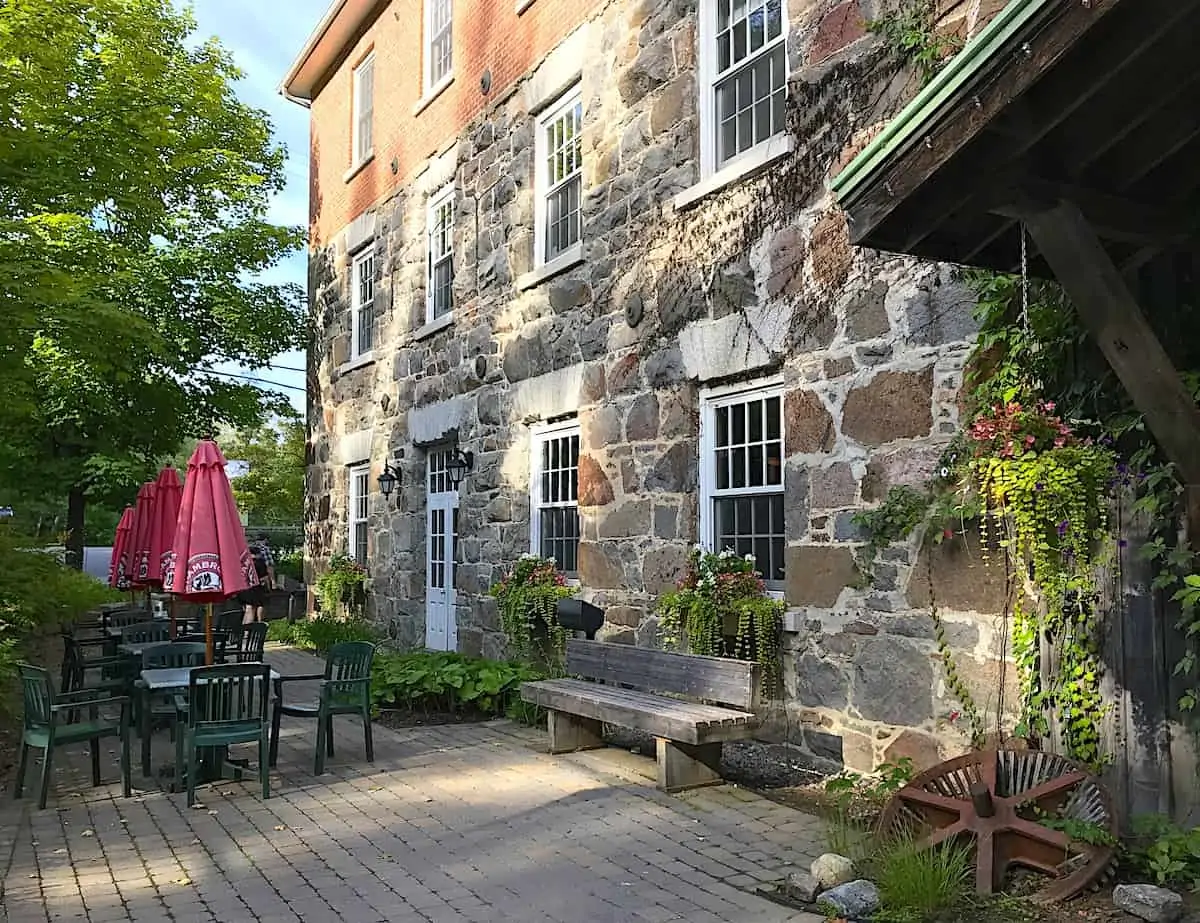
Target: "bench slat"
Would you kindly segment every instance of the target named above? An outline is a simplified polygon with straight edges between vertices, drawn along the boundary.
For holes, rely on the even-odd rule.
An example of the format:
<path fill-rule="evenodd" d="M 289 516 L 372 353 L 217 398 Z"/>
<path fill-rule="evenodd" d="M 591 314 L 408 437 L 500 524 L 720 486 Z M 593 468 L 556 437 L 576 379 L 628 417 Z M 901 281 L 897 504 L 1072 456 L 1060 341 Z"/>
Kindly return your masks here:
<path fill-rule="evenodd" d="M 647 693 L 604 686 L 577 680 L 549 680 L 523 684 L 520 691 L 524 700 L 546 708 L 642 731 L 670 740 L 697 745 L 728 740 L 748 739 L 752 736 L 758 722 L 755 714 L 681 702 Z"/>
<path fill-rule="evenodd" d="M 596 641 L 570 639 L 567 643 L 567 672 L 608 683 L 623 684 L 654 692 L 681 694 L 697 699 L 722 703 L 750 710 L 755 708 L 759 686 L 760 668 L 757 663 L 723 658 L 680 654 Z"/>

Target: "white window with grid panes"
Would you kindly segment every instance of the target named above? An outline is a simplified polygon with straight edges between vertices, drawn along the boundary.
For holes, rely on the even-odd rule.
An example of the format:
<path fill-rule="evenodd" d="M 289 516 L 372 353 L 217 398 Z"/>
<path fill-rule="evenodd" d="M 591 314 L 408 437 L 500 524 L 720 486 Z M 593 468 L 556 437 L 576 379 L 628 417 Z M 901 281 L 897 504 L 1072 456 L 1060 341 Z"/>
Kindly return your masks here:
<path fill-rule="evenodd" d="M 579 88 L 575 87 L 559 99 L 538 119 L 535 145 L 537 166 L 536 182 L 537 194 L 535 228 L 537 265 L 545 264 L 564 254 L 581 241 L 582 162 L 582 102 Z"/>
<path fill-rule="evenodd" d="M 450 314 L 453 308 L 453 284 L 454 278 L 453 233 L 454 189 L 451 184 L 430 199 L 427 214 L 427 302 L 426 321 L 430 322 L 440 317 Z"/>
<path fill-rule="evenodd" d="M 368 553 L 370 464 L 361 464 L 349 467 L 348 516 L 348 555 L 360 564 L 366 566 Z"/>
<path fill-rule="evenodd" d="M 425 0 L 425 93 L 432 93 L 445 81 L 451 79 L 453 66 L 453 34 L 452 30 L 453 10 L 453 0 Z"/>
<path fill-rule="evenodd" d="M 372 52 L 354 69 L 352 94 L 353 132 L 352 167 L 358 167 L 367 161 L 373 154 L 373 98 L 374 76 L 374 55 Z"/>
<path fill-rule="evenodd" d="M 785 131 L 784 118 L 787 79 L 786 18 L 783 0 L 700 0 L 700 38 L 702 170 L 707 176 L 731 164 L 734 160 Z"/>
<path fill-rule="evenodd" d="M 560 570 L 569 575 L 577 573 L 580 524 L 578 507 L 580 427 L 576 420 L 536 427 L 532 434 L 531 485 L 531 551 L 545 558 L 553 559 Z"/>
<path fill-rule="evenodd" d="M 373 348 L 374 318 L 375 260 L 374 247 L 369 246 L 365 251 L 354 257 L 352 264 L 351 284 L 352 288 L 351 299 L 351 358 L 358 358 L 370 354 Z"/>
<path fill-rule="evenodd" d="M 783 457 L 784 440 L 782 383 L 773 382 L 755 386 L 706 391 L 701 396 L 701 493 L 700 526 L 702 546 L 714 552 L 728 551 L 752 558 L 770 590 L 783 589 L 786 540 L 784 508 Z"/>

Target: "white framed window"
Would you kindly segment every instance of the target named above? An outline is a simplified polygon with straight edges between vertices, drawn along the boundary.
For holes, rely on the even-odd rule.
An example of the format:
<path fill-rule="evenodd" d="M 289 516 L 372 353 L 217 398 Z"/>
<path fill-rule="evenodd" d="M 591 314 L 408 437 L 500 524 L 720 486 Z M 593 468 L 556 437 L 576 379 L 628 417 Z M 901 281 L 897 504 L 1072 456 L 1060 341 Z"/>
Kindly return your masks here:
<path fill-rule="evenodd" d="M 368 553 L 370 466 L 366 463 L 349 466 L 348 521 L 348 555 L 360 564 L 366 566 Z"/>
<path fill-rule="evenodd" d="M 538 119 L 535 145 L 537 198 L 535 224 L 537 266 L 549 262 L 579 242 L 581 237 L 582 165 L 582 105 L 580 89 L 578 85 L 561 97 Z"/>
<path fill-rule="evenodd" d="M 543 557 L 553 559 L 560 570 L 569 575 L 577 573 L 580 524 L 578 507 L 580 426 L 576 419 L 537 427 L 531 433 L 531 551 Z"/>
<path fill-rule="evenodd" d="M 353 124 L 352 167 L 359 167 L 373 155 L 373 117 L 374 53 L 372 52 L 354 69 L 353 76 L 352 102 Z"/>
<path fill-rule="evenodd" d="M 769 590 L 783 589 L 786 540 L 784 505 L 784 434 L 782 382 L 772 380 L 755 385 L 710 390 L 701 393 L 700 470 L 700 541 L 706 549 L 717 552 L 728 549 L 741 556 L 752 556 Z"/>
<path fill-rule="evenodd" d="M 453 0 L 425 0 L 424 20 L 425 54 L 425 92 L 430 93 L 451 76 L 453 65 L 452 16 Z"/>
<path fill-rule="evenodd" d="M 786 16 L 783 0 L 700 0 L 700 38 L 702 172 L 708 176 L 785 130 L 785 100 L 787 91 Z"/>
<path fill-rule="evenodd" d="M 353 259 L 351 278 L 351 359 L 369 354 L 373 348 L 374 318 L 375 258 L 374 248 L 370 246 Z"/>
<path fill-rule="evenodd" d="M 454 271 L 453 234 L 454 186 L 449 185 L 429 199 L 427 214 L 427 299 L 426 321 L 431 322 L 452 312 Z"/>

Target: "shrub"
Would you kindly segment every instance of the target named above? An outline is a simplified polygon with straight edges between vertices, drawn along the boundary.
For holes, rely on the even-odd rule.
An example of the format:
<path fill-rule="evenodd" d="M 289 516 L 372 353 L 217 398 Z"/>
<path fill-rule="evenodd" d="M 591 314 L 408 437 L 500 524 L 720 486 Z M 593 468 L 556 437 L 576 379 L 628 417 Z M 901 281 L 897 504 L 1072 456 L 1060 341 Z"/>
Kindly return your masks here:
<path fill-rule="evenodd" d="M 536 713 L 524 707 L 519 695 L 520 684 L 543 677 L 541 672 L 527 665 L 469 657 L 454 653 L 421 651 L 408 653 L 379 652 L 376 657 L 373 670 L 372 697 L 377 707 L 399 707 L 417 710 L 456 713 L 471 712 L 489 716 L 503 716 L 511 711 L 517 720 L 536 719 Z"/>
<path fill-rule="evenodd" d="M 278 577 L 287 577 L 298 583 L 304 583 L 303 571 L 304 559 L 303 553 L 299 551 L 292 551 L 276 557 L 275 570 Z"/>
<path fill-rule="evenodd" d="M 922 923 L 958 908 L 972 891 L 972 857 L 970 848 L 949 842 L 928 849 L 920 847 L 918 841 L 908 835 L 901 835 L 880 844 L 869 862 L 871 876 L 878 886 L 881 908 L 872 918 L 880 923 Z"/>
<path fill-rule="evenodd" d="M 352 641 L 378 641 L 378 632 L 368 621 L 358 617 L 341 618 L 321 613 L 311 618 L 290 623 L 285 620 L 275 620 L 268 624 L 268 640 L 289 644 L 320 653 L 326 653 L 334 644 Z"/>
<path fill-rule="evenodd" d="M 1183 828 L 1173 823 L 1169 818 L 1159 815 L 1144 815 L 1133 818 L 1133 835 L 1127 846 L 1128 860 L 1140 874 L 1150 877 L 1160 886 L 1177 885 L 1196 889 L 1200 884 L 1200 827 Z"/>

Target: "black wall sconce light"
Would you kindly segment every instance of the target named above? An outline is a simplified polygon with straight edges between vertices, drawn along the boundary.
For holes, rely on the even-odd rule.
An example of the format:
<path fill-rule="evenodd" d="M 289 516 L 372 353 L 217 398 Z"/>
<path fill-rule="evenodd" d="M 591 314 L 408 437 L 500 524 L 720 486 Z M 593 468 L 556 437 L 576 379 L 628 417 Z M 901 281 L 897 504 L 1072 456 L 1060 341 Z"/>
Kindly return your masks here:
<path fill-rule="evenodd" d="M 400 482 L 400 475 L 398 471 L 385 461 L 384 470 L 377 479 L 380 491 L 384 495 L 385 501 L 389 499 L 397 486 Z"/>
<path fill-rule="evenodd" d="M 447 462 L 447 472 L 452 486 L 456 491 L 467 474 L 473 469 L 474 453 L 470 451 L 465 452 L 458 450 Z"/>

